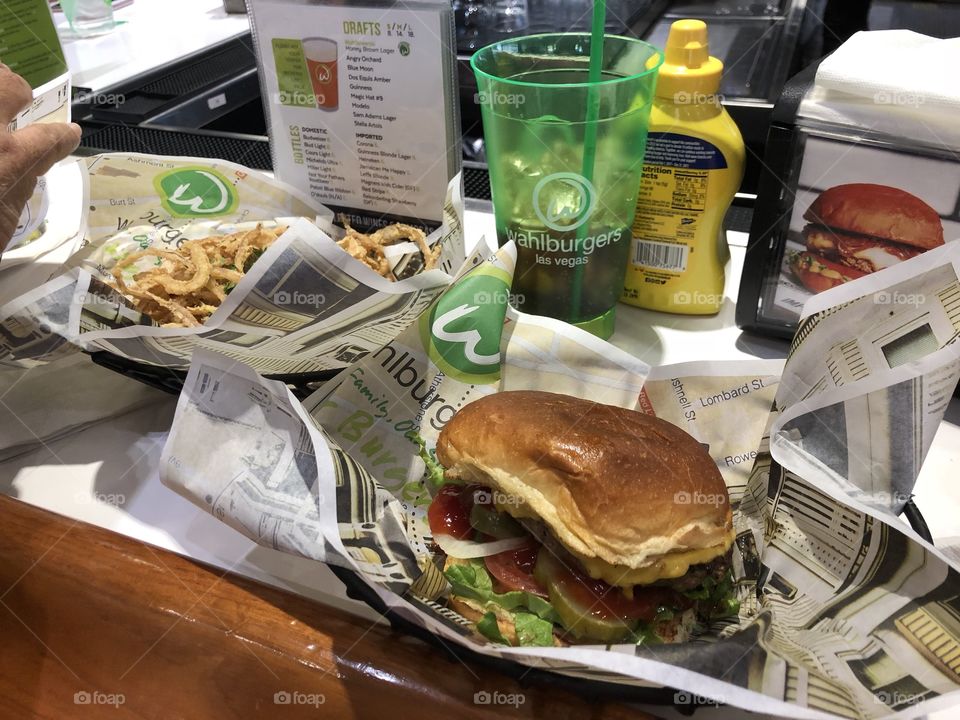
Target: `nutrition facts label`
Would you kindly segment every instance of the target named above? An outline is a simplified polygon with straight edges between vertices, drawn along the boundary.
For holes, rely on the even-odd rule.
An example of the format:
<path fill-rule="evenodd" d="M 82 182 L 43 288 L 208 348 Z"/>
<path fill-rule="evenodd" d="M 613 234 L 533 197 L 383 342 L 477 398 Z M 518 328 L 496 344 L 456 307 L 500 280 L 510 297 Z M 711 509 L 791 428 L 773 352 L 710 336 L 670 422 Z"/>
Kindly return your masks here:
<path fill-rule="evenodd" d="M 710 181 L 710 171 L 726 168 L 726 161 L 717 147 L 703 140 L 672 133 L 651 133 L 648 140 L 642 177 L 638 194 L 638 204 L 632 229 L 633 242 L 632 267 L 644 269 L 648 282 L 664 282 L 686 270 L 692 254 L 692 245 L 702 213 L 706 207 Z"/>
<path fill-rule="evenodd" d="M 672 208 L 676 210 L 702 211 L 705 207 L 708 177 L 707 171 L 699 170 L 678 172 L 673 175 L 675 180 L 672 197 Z"/>
<path fill-rule="evenodd" d="M 444 70 L 452 50 L 442 41 L 446 7 L 410 9 L 401 5 L 390 9 L 301 3 L 294 0 L 254 0 L 251 5 L 269 104 L 270 124 L 276 176 L 324 203 L 355 217 L 387 215 L 438 222 L 442 215 L 442 204 L 451 174 L 458 165 L 450 153 L 459 153 L 459 142 L 452 142 L 444 88 L 451 87 Z"/>

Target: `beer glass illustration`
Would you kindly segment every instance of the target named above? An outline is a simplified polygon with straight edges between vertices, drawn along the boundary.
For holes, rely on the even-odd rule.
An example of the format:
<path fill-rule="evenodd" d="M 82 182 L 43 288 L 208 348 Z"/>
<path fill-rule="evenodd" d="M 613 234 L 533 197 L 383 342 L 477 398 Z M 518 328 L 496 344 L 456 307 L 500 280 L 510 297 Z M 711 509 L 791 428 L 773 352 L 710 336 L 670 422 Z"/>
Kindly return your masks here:
<path fill-rule="evenodd" d="M 318 107 L 323 110 L 336 110 L 338 106 L 337 44 L 333 39 L 319 38 L 306 38 L 302 40 L 303 53 Z"/>

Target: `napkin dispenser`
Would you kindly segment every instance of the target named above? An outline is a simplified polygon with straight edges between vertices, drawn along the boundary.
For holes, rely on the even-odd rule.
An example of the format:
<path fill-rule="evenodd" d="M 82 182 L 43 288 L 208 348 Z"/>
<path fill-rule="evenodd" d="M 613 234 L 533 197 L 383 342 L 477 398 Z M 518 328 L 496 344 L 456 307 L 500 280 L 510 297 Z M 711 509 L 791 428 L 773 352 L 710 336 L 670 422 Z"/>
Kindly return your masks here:
<path fill-rule="evenodd" d="M 834 53 L 790 79 L 774 109 L 766 143 L 764 163 L 739 293 L 735 322 L 742 329 L 785 338 L 793 337 L 804 304 L 813 294 L 911 258 L 931 248 L 960 237 L 960 129 L 954 121 L 960 111 L 960 87 L 950 75 L 960 64 L 960 40 L 940 40 L 900 30 L 858 33 Z M 912 328 L 903 328 L 904 342 L 930 342 L 960 326 L 960 312 L 945 300 L 941 307 L 923 310 L 936 315 Z M 935 336 L 925 339 L 925 327 Z"/>

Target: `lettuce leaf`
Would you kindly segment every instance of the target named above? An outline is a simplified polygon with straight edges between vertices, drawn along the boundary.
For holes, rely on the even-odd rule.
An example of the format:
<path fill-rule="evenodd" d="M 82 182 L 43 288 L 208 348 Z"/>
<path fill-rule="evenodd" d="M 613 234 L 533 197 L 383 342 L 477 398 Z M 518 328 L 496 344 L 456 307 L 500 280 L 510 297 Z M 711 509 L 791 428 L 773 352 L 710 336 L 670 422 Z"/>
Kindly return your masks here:
<path fill-rule="evenodd" d="M 413 438 L 419 449 L 418 453 L 426 466 L 426 477 L 435 493 L 444 483 L 444 468 L 439 462 L 433 449 L 427 449 L 425 441 L 418 433 Z"/>
<path fill-rule="evenodd" d="M 481 561 L 473 560 L 468 563 L 453 565 L 445 570 L 444 574 L 453 587 L 453 594 L 487 604 L 496 604 L 510 615 L 515 627 L 518 644 L 522 646 L 554 646 L 554 624 L 558 619 L 551 605 L 546 600 L 530 593 L 519 591 L 497 593 L 493 591 L 492 579 Z M 511 644 L 500 633 L 496 614 L 488 611 L 476 624 L 477 630 L 489 640 L 507 645 Z"/>
<path fill-rule="evenodd" d="M 499 629 L 499 625 L 495 613 L 488 612 L 476 623 L 476 627 L 479 632 L 491 641 L 500 643 L 505 645 L 509 645 L 508 641 L 504 638 Z"/>
<path fill-rule="evenodd" d="M 736 596 L 735 585 L 733 580 L 732 571 L 728 571 L 718 583 L 709 577 L 705 578 L 703 583 L 699 586 L 683 593 L 687 597 L 697 601 L 697 606 L 701 613 L 709 619 L 728 617 L 738 613 L 740 604 Z"/>
<path fill-rule="evenodd" d="M 469 562 L 451 565 L 443 573 L 452 586 L 452 594 L 485 603 L 493 603 L 507 610 L 525 609 L 537 617 L 551 623 L 559 623 L 559 619 L 554 609 L 548 601 L 536 595 L 523 591 L 510 591 L 506 593 L 495 593 L 492 580 L 482 561 L 474 559 Z"/>
<path fill-rule="evenodd" d="M 736 615 L 739 611 L 740 604 L 737 598 L 732 572 L 728 570 L 720 582 L 715 585 L 707 601 L 709 612 L 708 617 L 712 619 Z"/>
<path fill-rule="evenodd" d="M 706 577 L 704 583 L 690 590 L 684 591 L 681 593 L 688 598 L 695 600 L 707 600 L 710 596 L 713 583 L 712 579 Z"/>
<path fill-rule="evenodd" d="M 543 619 L 534 614 L 522 612 L 515 612 L 513 617 L 518 639 L 519 646 L 545 646 L 549 647 L 554 645 L 554 628 L 553 623 Z"/>
<path fill-rule="evenodd" d="M 629 642 L 639 645 L 651 645 L 662 644 L 663 640 L 656 632 L 652 624 L 647 624 L 641 622 L 637 628 L 624 643 Z"/>

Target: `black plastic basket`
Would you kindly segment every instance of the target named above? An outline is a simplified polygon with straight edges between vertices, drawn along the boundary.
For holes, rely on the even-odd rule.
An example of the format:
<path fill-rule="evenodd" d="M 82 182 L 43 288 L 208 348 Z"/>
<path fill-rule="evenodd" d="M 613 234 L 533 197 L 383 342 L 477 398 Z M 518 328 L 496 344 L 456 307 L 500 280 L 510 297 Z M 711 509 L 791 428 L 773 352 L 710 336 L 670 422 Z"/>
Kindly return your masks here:
<path fill-rule="evenodd" d="M 187 371 L 136 362 L 104 351 L 90 353 L 91 360 L 96 364 L 152 387 L 171 394 L 179 394 L 186 379 Z M 339 369 L 308 373 L 263 375 L 268 379 L 277 380 L 286 384 L 297 398 L 302 400 L 315 390 L 314 385 L 328 380 L 338 375 Z"/>
<path fill-rule="evenodd" d="M 344 585 L 349 598 L 366 604 L 388 621 L 394 631 L 416 637 L 444 651 L 464 663 L 472 663 L 493 669 L 523 685 L 536 685 L 549 688 L 556 687 L 588 697 L 628 703 L 659 705 L 672 705 L 679 713 L 691 715 L 698 706 L 693 696 L 686 697 L 684 704 L 675 704 L 676 691 L 669 687 L 644 687 L 572 677 L 547 670 L 528 667 L 511 660 L 484 655 L 465 647 L 448 643 L 428 630 L 413 623 L 391 611 L 368 584 L 353 571 L 343 567 L 330 565 L 330 569 Z M 933 540 L 928 527 L 919 509 L 911 498 L 907 502 L 902 513 L 916 533 L 932 544 Z M 704 704 L 713 706 L 712 702 L 704 698 Z"/>
<path fill-rule="evenodd" d="M 343 584 L 350 599 L 364 603 L 387 620 L 394 631 L 418 638 L 444 651 L 464 663 L 472 663 L 495 670 L 521 684 L 560 688 L 593 698 L 630 703 L 661 705 L 672 705 L 682 714 L 692 714 L 698 706 L 689 699 L 683 705 L 674 705 L 675 690 L 668 687 L 644 687 L 577 678 L 546 670 L 529 667 L 510 660 L 485 655 L 464 647 L 446 642 L 432 632 L 405 619 L 390 610 L 367 583 L 351 570 L 331 564 L 330 569 Z M 103 351 L 91 353 L 91 359 L 97 364 L 168 393 L 179 394 L 186 377 L 187 372 L 139 363 Z M 264 376 L 286 383 L 297 398 L 302 399 L 313 391 L 312 384 L 329 380 L 340 371 L 333 370 L 306 374 Z M 905 505 L 902 514 L 918 535 L 929 542 L 933 542 L 929 529 L 919 509 L 911 497 Z"/>

